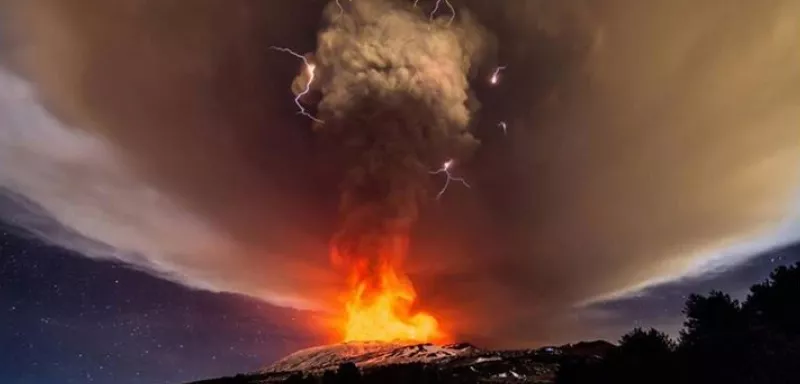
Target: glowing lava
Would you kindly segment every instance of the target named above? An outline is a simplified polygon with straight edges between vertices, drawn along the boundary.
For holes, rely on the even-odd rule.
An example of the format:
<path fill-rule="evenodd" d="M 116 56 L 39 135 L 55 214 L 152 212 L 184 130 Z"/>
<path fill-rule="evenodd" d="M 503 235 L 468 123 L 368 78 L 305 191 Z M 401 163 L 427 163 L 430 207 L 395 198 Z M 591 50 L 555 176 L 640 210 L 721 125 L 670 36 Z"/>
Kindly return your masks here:
<path fill-rule="evenodd" d="M 399 276 L 394 269 L 384 265 L 379 272 L 377 286 L 372 286 L 366 281 L 359 281 L 346 304 L 346 310 L 347 320 L 344 331 L 344 341 L 413 341 L 426 342 L 441 338 L 438 321 L 431 315 L 424 312 L 413 313 L 412 306 L 417 297 L 412 284 L 407 278 Z"/>
<path fill-rule="evenodd" d="M 389 257 L 385 254 L 370 267 L 368 261 L 363 259 L 351 265 L 352 271 L 349 281 L 350 290 L 345 296 L 345 317 L 341 329 L 344 341 L 404 341 L 423 342 L 444 341 L 444 336 L 437 320 L 430 313 L 415 311 L 414 304 L 417 296 L 412 283 L 399 269 L 398 257 Z"/>

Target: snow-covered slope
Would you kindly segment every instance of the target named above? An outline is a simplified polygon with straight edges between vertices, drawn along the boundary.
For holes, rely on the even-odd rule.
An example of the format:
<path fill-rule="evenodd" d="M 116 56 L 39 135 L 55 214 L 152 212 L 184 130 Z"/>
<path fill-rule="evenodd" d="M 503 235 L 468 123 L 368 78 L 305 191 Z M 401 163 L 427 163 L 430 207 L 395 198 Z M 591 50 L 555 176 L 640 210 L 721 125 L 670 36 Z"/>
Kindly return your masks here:
<path fill-rule="evenodd" d="M 365 367 L 418 362 L 432 363 L 437 362 L 444 362 L 456 358 L 480 354 L 480 350 L 468 344 L 457 344 L 441 346 L 429 344 L 390 343 L 381 342 L 350 342 L 309 348 L 298 351 L 287 356 L 264 369 L 265 372 L 310 371 L 333 369 L 346 362 L 352 362 L 361 367 Z"/>

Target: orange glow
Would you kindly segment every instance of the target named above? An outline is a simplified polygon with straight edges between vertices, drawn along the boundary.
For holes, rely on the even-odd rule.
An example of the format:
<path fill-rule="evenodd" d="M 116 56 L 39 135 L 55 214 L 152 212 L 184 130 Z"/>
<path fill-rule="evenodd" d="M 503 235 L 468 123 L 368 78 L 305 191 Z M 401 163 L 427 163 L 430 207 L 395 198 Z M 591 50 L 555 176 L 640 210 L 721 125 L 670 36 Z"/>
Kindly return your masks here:
<path fill-rule="evenodd" d="M 397 267 L 399 257 L 396 246 L 393 253 L 381 255 L 381 259 L 371 270 L 367 266 L 368 262 L 364 260 L 355 261 L 351 266 L 350 289 L 345 296 L 345 318 L 340 330 L 344 341 L 404 341 L 425 342 L 444 341 L 444 335 L 437 320 L 429 313 L 414 310 L 413 306 L 417 296 L 412 283 Z"/>
<path fill-rule="evenodd" d="M 423 312 L 412 313 L 411 308 L 416 298 L 416 294 L 411 283 L 408 279 L 400 279 L 392 268 L 381 268 L 378 286 L 371 289 L 366 281 L 359 282 L 346 304 L 346 310 L 347 320 L 344 332 L 344 341 L 412 341 L 427 342 L 441 337 L 437 320 L 430 314 Z"/>

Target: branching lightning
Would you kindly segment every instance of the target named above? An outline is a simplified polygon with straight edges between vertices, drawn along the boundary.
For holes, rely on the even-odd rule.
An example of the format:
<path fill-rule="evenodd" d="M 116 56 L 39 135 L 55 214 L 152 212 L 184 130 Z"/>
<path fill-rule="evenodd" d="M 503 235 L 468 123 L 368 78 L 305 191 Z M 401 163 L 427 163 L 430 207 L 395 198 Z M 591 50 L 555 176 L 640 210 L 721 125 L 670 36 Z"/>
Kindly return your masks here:
<path fill-rule="evenodd" d="M 449 0 L 437 0 L 434 8 L 430 14 L 428 18 L 432 21 L 436 13 L 440 7 L 442 2 L 444 2 L 451 12 L 451 16 L 448 22 L 448 26 L 452 24 L 456 15 L 455 9 Z M 413 6 L 415 9 L 418 5 L 419 0 L 415 0 Z"/>
<path fill-rule="evenodd" d="M 339 15 L 336 17 L 341 17 L 344 13 L 344 9 L 340 1 L 341 0 L 335 0 L 335 2 L 337 6 L 339 9 Z M 351 2 L 352 2 L 352 0 L 348 0 Z"/>
<path fill-rule="evenodd" d="M 269 48 L 279 51 L 288 53 L 302 60 L 308 74 L 308 80 L 303 91 L 298 94 L 293 100 L 298 108 L 298 114 L 305 116 L 314 121 L 321 124 L 324 123 L 322 120 L 318 119 L 307 112 L 300 101 L 303 96 L 310 92 L 311 86 L 315 78 L 315 70 L 316 66 L 312 63 L 310 63 L 306 57 L 288 48 L 273 46 Z"/>
<path fill-rule="evenodd" d="M 341 17 L 343 15 L 344 11 L 344 9 L 340 2 L 340 0 L 335 0 L 335 2 L 337 6 L 339 9 L 339 17 Z"/>
<path fill-rule="evenodd" d="M 504 135 L 507 135 L 507 123 L 504 121 L 502 121 L 498 123 L 498 125 L 503 131 Z"/>
<path fill-rule="evenodd" d="M 489 80 L 491 85 L 497 85 L 499 82 L 499 78 L 500 72 L 506 69 L 506 66 L 498 66 L 494 71 L 492 75 Z"/>
<path fill-rule="evenodd" d="M 461 177 L 454 177 L 451 173 L 451 169 L 454 163 L 454 159 L 448 159 L 438 170 L 428 172 L 431 174 L 445 174 L 446 178 L 445 183 L 441 189 L 437 194 L 436 199 L 440 199 L 443 194 L 447 189 L 451 181 L 457 181 L 462 183 L 466 188 L 471 188 L 469 184 Z"/>
<path fill-rule="evenodd" d="M 455 9 L 449 0 L 437 0 L 434 8 L 430 14 L 429 19 L 433 20 L 435 14 L 438 10 L 441 5 L 442 1 L 443 2 L 447 5 L 451 12 L 451 14 L 450 18 L 448 22 L 448 26 L 452 23 L 456 15 L 456 13 Z"/>

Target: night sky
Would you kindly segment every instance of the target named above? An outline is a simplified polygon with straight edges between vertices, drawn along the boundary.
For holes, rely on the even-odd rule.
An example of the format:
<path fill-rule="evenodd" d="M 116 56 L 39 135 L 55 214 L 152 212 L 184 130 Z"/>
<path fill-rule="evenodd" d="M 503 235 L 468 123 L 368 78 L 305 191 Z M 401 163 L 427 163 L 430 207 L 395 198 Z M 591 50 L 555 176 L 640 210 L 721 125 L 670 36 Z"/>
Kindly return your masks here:
<path fill-rule="evenodd" d="M 41 243 L 36 239 L 17 236 L 3 226 L 0 230 L 0 315 L 0 384 L 74 383 L 176 383 L 252 370 L 299 348 L 316 343 L 307 330 L 299 329 L 294 313 L 234 295 L 193 291 L 114 263 L 93 261 Z"/>
<path fill-rule="evenodd" d="M 0 382 L 7 384 L 72 383 L 176 383 L 254 370 L 297 349 L 320 342 L 301 324 L 305 316 L 301 313 L 280 309 L 240 296 L 194 291 L 114 263 L 93 261 L 24 236 L 4 225 L 0 231 L 0 323 Z M 679 328 L 682 303 L 687 293 L 721 289 L 743 298 L 749 285 L 765 278 L 775 266 L 800 261 L 800 244 L 758 257 L 748 264 L 707 279 L 675 283 L 651 290 L 635 298 L 612 302 L 595 307 L 604 316 L 587 320 L 596 327 L 599 337 L 615 338 L 623 329 L 654 326 L 673 333 Z"/>

